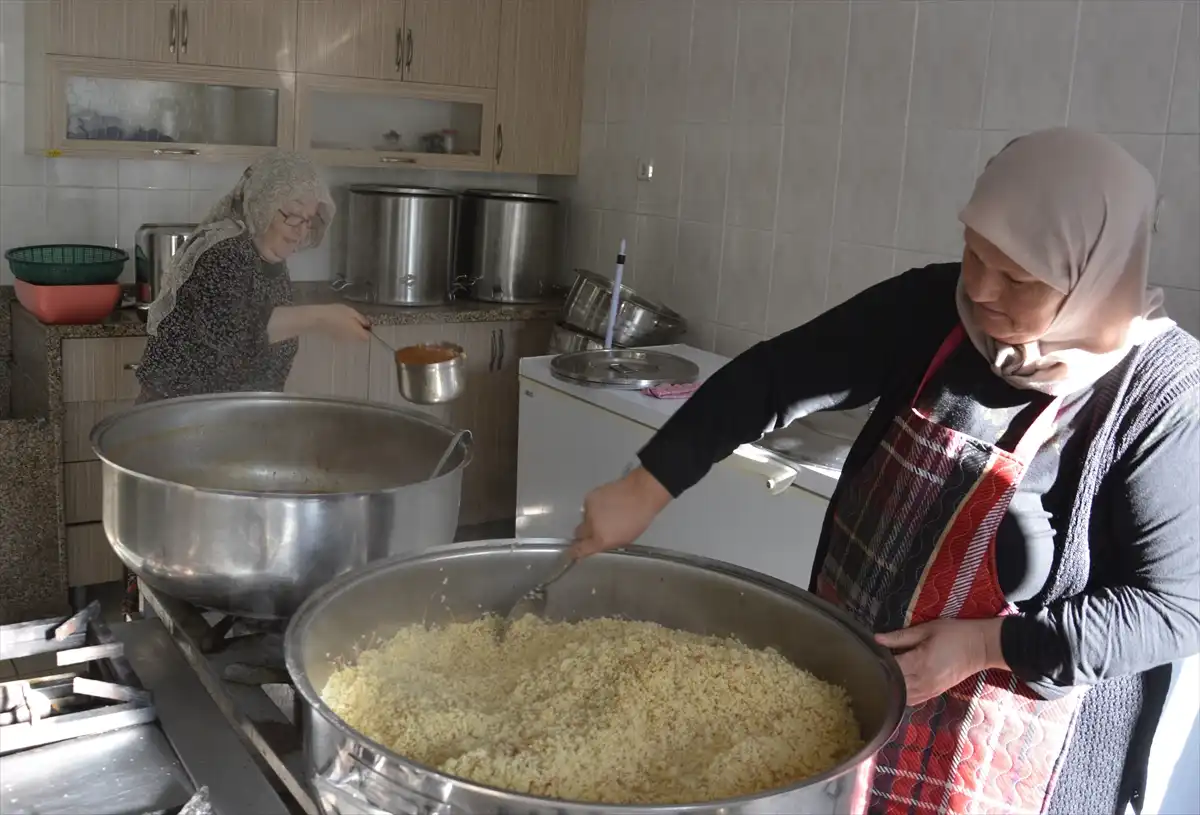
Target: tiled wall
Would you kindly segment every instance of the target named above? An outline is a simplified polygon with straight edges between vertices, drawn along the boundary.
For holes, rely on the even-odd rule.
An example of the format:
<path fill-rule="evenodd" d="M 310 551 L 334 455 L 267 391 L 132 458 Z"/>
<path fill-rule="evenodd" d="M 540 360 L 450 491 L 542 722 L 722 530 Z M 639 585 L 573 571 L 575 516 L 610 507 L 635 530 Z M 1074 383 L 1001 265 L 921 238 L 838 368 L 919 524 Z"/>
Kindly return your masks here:
<path fill-rule="evenodd" d="M 579 178 L 568 185 L 572 203 L 568 262 L 610 273 L 620 238 L 630 241 L 629 270 L 636 288 L 664 298 L 694 321 L 696 342 L 729 354 L 797 324 L 891 274 L 960 252 L 957 214 L 984 162 L 1016 134 L 1067 123 L 1111 134 L 1157 176 L 1165 199 L 1154 247 L 1153 280 L 1168 288 L 1168 307 L 1179 322 L 1200 334 L 1200 3 L 1193 0 L 641 0 L 590 0 L 582 162 Z M 638 181 L 638 163 L 653 160 L 653 180 Z"/>
<path fill-rule="evenodd" d="M 47 242 L 78 242 L 118 245 L 131 252 L 135 230 L 145 222 L 195 221 L 236 182 L 244 166 L 178 161 L 121 160 L 65 158 L 49 159 L 24 153 L 24 7 L 39 0 L 0 0 L 0 252 L 16 246 Z M 382 169 L 337 169 L 328 173 L 339 205 L 345 202 L 344 185 L 352 183 L 410 183 L 457 188 L 488 187 L 534 191 L 537 187 L 537 177 Z M 325 245 L 288 261 L 294 280 L 324 280 L 340 269 L 344 219 L 337 220 Z M 12 283 L 6 263 L 0 260 L 0 285 Z M 132 268 L 126 270 L 126 279 L 132 279 Z"/>

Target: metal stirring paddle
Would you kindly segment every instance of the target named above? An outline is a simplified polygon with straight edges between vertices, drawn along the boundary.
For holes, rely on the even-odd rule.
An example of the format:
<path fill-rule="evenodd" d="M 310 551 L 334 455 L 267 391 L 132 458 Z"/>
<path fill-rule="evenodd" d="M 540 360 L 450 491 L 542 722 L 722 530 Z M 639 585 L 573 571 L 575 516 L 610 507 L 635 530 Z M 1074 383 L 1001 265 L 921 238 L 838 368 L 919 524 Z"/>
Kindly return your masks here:
<path fill-rule="evenodd" d="M 532 614 L 539 617 L 544 613 L 547 601 L 547 588 L 567 574 L 576 564 L 579 560 L 569 551 L 565 551 L 562 556 L 556 569 L 549 578 L 543 581 L 520 597 L 503 619 L 497 633 L 498 639 L 503 640 L 507 634 L 508 630 L 515 621 L 527 615 Z"/>
<path fill-rule="evenodd" d="M 435 479 L 440 473 L 461 439 L 470 435 L 470 431 L 464 429 L 457 432 L 453 437 L 434 468 L 430 476 L 429 480 Z"/>

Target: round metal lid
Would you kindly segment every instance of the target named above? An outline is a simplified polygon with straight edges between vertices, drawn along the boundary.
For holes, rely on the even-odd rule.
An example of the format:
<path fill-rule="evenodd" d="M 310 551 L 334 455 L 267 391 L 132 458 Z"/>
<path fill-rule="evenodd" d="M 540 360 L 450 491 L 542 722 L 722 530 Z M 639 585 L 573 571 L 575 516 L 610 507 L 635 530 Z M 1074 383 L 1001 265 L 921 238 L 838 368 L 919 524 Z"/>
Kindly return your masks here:
<path fill-rule="evenodd" d="M 558 378 L 578 384 L 634 390 L 669 384 L 689 384 L 699 377 L 699 369 L 695 363 L 676 355 L 655 350 L 613 349 L 575 352 L 557 356 L 551 362 L 551 373 Z"/>
<path fill-rule="evenodd" d="M 445 189 L 412 185 L 398 186 L 370 184 L 362 184 L 358 185 L 352 185 L 348 188 L 351 193 L 359 193 L 393 195 L 415 197 L 456 197 L 457 195 L 454 191 Z"/>

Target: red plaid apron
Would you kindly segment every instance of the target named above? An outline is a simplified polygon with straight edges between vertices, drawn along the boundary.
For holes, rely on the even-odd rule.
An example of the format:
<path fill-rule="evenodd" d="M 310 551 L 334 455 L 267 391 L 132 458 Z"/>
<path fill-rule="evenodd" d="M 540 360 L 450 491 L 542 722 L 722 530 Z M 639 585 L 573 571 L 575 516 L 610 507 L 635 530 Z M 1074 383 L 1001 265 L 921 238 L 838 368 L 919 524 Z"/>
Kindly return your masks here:
<path fill-rule="evenodd" d="M 917 402 L 931 376 L 964 339 L 961 325 L 948 336 L 931 363 L 909 410 L 898 416 L 864 469 L 843 487 L 834 512 L 829 548 L 817 581 L 818 593 L 850 612 L 873 632 L 896 630 L 940 618 L 989 619 L 1012 612 L 997 580 L 994 548 L 997 529 L 1034 453 L 1052 437 L 1060 400 L 1050 400 L 1011 453 L 936 423 L 921 412 Z M 897 732 L 878 754 L 868 810 L 873 815 L 961 815 L 1044 812 L 1070 739 L 1081 694 L 1054 701 L 1043 701 L 1009 671 L 990 670 L 974 675 L 938 697 L 906 709 Z"/>

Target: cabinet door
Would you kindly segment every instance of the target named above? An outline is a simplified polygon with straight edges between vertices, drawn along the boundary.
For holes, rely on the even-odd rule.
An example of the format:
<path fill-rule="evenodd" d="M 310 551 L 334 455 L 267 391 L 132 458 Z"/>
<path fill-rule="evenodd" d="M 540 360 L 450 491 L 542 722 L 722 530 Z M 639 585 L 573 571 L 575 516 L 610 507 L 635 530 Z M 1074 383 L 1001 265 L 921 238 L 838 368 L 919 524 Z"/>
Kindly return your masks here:
<path fill-rule="evenodd" d="M 577 173 L 581 117 L 585 13 L 584 0 L 503 0 L 497 93 L 497 117 L 494 144 L 495 169 L 503 172 L 571 175 Z"/>
<path fill-rule="evenodd" d="M 352 77 L 375 78 L 379 70 L 383 40 L 383 0 L 299 0 L 297 30 L 296 61 L 298 72 Z"/>
<path fill-rule="evenodd" d="M 501 5 L 500 0 L 406 0 L 405 7 L 406 48 L 404 80 L 432 84 L 490 88 L 496 87 Z"/>
<path fill-rule="evenodd" d="M 285 71 L 295 71 L 297 0 L 181 0 L 179 60 L 184 63 L 201 65 Z"/>
<path fill-rule="evenodd" d="M 411 35 L 406 28 L 406 15 L 405 0 L 380 0 L 381 27 L 378 33 L 379 41 L 377 49 L 379 60 L 375 76 L 379 78 L 399 81 L 404 79 Z"/>
<path fill-rule="evenodd" d="M 368 397 L 369 385 L 368 374 L 370 347 L 364 342 L 339 342 L 323 336 L 307 335 L 300 338 L 299 348 L 285 387 L 288 392 L 314 396 L 329 396 L 363 400 Z"/>
<path fill-rule="evenodd" d="M 52 54 L 158 62 L 175 62 L 178 42 L 178 0 L 50 0 L 47 10 L 47 52 Z M 30 4 L 29 13 L 38 13 L 37 4 Z"/>

